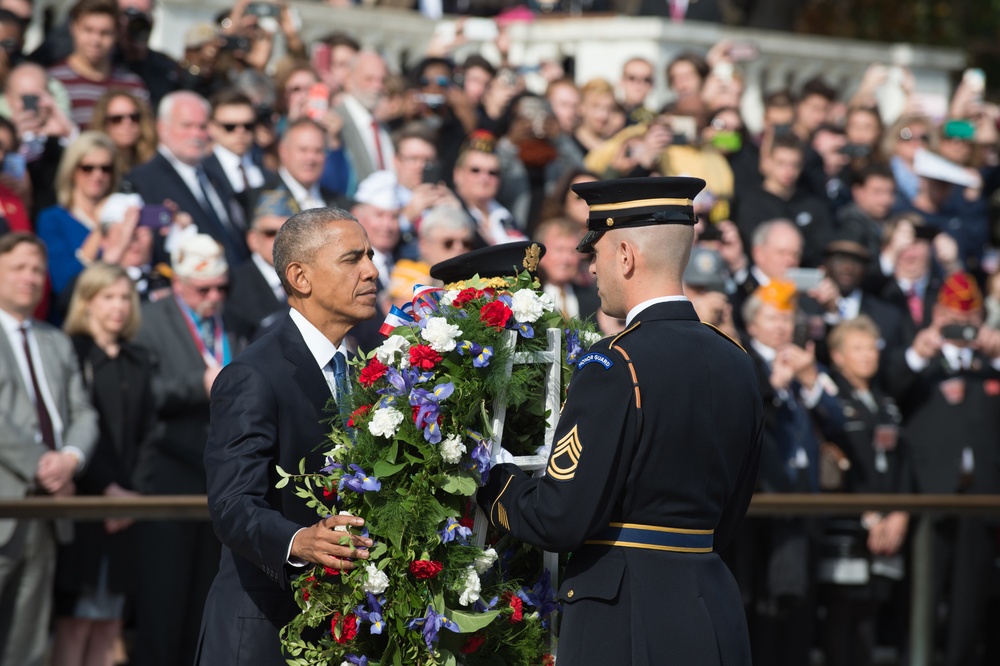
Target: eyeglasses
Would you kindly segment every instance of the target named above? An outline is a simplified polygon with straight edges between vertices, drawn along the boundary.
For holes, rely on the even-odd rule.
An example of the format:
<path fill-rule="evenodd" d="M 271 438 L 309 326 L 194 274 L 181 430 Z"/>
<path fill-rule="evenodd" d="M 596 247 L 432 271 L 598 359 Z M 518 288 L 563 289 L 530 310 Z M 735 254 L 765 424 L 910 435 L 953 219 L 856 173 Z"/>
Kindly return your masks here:
<path fill-rule="evenodd" d="M 272 239 L 276 237 L 278 230 L 276 229 L 256 229 L 255 231 L 265 237 Z"/>
<path fill-rule="evenodd" d="M 625 74 L 624 78 L 627 82 L 634 83 L 643 83 L 648 85 L 652 85 L 653 81 L 652 77 L 645 77 L 629 75 Z"/>
<path fill-rule="evenodd" d="M 112 125 L 117 125 L 122 124 L 125 120 L 129 120 L 132 124 L 137 124 L 141 121 L 141 116 L 139 112 L 133 112 L 135 113 L 108 115 L 106 118 L 106 123 Z"/>
<path fill-rule="evenodd" d="M 493 169 L 486 169 L 479 167 L 469 167 L 469 170 L 472 174 L 477 175 L 484 173 L 491 177 L 500 177 L 500 171 Z"/>
<path fill-rule="evenodd" d="M 216 121 L 227 133 L 233 133 L 238 127 L 248 132 L 252 132 L 255 128 L 257 123 L 255 121 L 240 123 L 223 123 Z"/>
<path fill-rule="evenodd" d="M 91 174 L 96 170 L 98 170 L 105 175 L 109 175 L 113 173 L 113 164 L 78 164 L 77 169 L 86 174 Z"/>
<path fill-rule="evenodd" d="M 907 142 L 912 140 L 916 140 L 926 144 L 929 140 L 929 135 L 925 134 L 915 135 L 910 128 L 906 127 L 899 132 L 900 139 Z"/>
<path fill-rule="evenodd" d="M 214 285 L 199 287 L 193 287 L 199 296 L 204 297 L 208 296 L 212 291 L 216 291 L 221 295 L 226 295 L 229 289 L 229 283 L 224 283 L 219 285 Z"/>
<path fill-rule="evenodd" d="M 419 82 L 420 86 L 427 86 L 434 82 L 441 87 L 449 87 L 451 83 L 451 79 L 449 77 L 441 75 L 433 78 L 424 77 L 420 77 Z"/>
<path fill-rule="evenodd" d="M 473 247 L 473 243 L 471 239 L 463 238 L 446 238 L 444 239 L 440 239 L 440 241 L 445 250 L 452 250 L 457 244 L 463 249 L 467 251 L 471 250 Z"/>

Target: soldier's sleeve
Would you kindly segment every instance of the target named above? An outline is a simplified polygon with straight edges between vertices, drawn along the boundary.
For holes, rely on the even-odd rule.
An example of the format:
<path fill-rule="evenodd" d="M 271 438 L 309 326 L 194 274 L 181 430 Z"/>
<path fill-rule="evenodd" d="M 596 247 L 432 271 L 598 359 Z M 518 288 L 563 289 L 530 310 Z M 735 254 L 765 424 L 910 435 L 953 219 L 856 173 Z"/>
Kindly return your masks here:
<path fill-rule="evenodd" d="M 582 357 L 570 385 L 567 401 L 559 420 L 545 476 L 531 477 L 513 465 L 498 465 L 491 470 L 488 483 L 480 490 L 477 499 L 493 525 L 508 531 L 518 539 L 551 551 L 575 550 L 594 531 L 607 525 L 626 480 L 633 454 L 640 414 L 641 396 L 628 361 L 619 351 L 608 348 L 608 341 L 601 341 Z"/>

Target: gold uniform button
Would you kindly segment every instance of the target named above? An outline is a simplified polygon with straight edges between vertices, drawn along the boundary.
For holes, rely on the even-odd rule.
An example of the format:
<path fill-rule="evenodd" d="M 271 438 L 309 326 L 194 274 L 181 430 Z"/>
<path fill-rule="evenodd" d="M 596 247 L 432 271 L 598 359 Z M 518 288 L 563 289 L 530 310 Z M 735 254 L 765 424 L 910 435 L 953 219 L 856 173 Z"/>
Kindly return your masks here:
<path fill-rule="evenodd" d="M 573 590 L 569 590 L 567 593 L 567 598 L 573 598 L 574 594 L 575 594 Z"/>

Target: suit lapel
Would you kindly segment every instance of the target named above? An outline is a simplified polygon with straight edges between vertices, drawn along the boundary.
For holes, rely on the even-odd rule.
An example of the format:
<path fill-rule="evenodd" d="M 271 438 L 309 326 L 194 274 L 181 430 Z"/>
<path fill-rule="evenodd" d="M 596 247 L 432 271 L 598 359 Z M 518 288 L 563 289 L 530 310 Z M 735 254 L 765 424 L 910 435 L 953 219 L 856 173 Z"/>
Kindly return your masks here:
<path fill-rule="evenodd" d="M 295 366 L 294 376 L 297 384 L 312 404 L 318 414 L 322 414 L 331 397 L 331 391 L 323 374 L 309 350 L 297 327 L 288 314 L 285 317 L 276 333 L 279 337 L 285 358 Z"/>
<path fill-rule="evenodd" d="M 12 348 L 8 336 L 4 333 L 0 331 L 0 354 L 3 358 L 3 365 L 10 370 L 12 374 L 16 375 L 18 383 L 21 387 L 25 398 L 30 400 L 31 393 L 27 387 Z"/>

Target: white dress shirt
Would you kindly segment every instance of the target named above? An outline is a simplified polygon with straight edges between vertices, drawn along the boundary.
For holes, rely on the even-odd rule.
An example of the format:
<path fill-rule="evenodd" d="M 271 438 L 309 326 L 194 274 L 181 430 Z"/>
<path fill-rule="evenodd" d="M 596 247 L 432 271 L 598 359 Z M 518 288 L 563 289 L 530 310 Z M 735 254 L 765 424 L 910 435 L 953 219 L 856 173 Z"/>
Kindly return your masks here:
<path fill-rule="evenodd" d="M 307 189 L 300 183 L 282 166 L 278 171 L 279 175 L 298 205 L 301 211 L 309 210 L 327 206 L 321 194 L 318 182 Z"/>
<path fill-rule="evenodd" d="M 683 295 L 669 295 L 646 300 L 633 307 L 629 312 L 626 319 L 626 328 L 630 326 L 635 317 L 644 310 L 649 307 L 656 304 L 668 302 L 673 302 L 688 301 L 689 299 Z"/>
<path fill-rule="evenodd" d="M 216 143 L 213 151 L 233 189 L 233 191 L 239 193 L 244 191 L 245 187 L 239 168 L 242 165 L 249 188 L 259 188 L 263 186 L 264 182 L 263 174 L 259 167 L 250 159 L 249 155 L 240 156 Z"/>
<path fill-rule="evenodd" d="M 274 267 L 267 263 L 256 251 L 251 254 L 251 259 L 275 295 L 276 299 L 280 302 L 286 302 L 286 295 Z"/>
<path fill-rule="evenodd" d="M 233 226 L 227 207 L 211 183 L 207 183 L 208 187 L 204 191 L 197 175 L 197 168 L 181 161 L 165 146 L 161 145 L 157 148 L 180 176 L 188 188 L 203 207 L 207 205 L 211 206 L 219 220 L 226 226 Z M 206 192 L 208 198 L 206 202 Z"/>
<path fill-rule="evenodd" d="M 557 306 L 567 318 L 580 317 L 579 302 L 571 283 L 562 286 L 551 284 L 544 284 L 542 288 L 543 292 L 549 295 Z"/>

